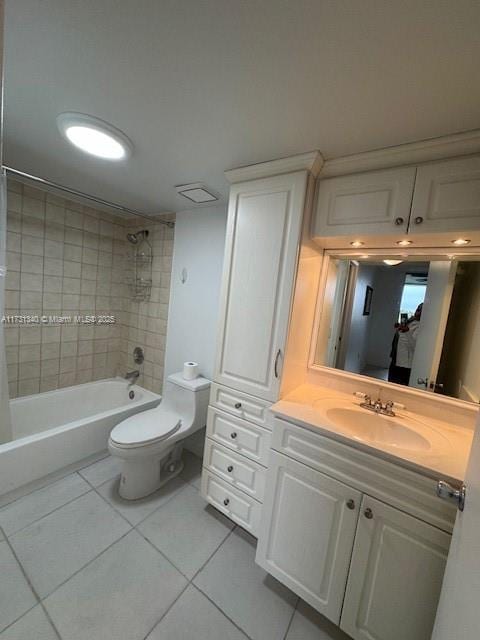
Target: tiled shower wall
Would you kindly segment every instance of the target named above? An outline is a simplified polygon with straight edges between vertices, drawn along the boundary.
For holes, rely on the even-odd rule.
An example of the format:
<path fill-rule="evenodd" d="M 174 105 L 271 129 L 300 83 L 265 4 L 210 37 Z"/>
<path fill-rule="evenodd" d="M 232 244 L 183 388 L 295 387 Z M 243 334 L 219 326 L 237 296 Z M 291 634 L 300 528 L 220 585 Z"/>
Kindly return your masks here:
<path fill-rule="evenodd" d="M 132 300 L 126 278 L 131 259 L 125 233 L 131 229 L 124 219 L 13 181 L 8 181 L 7 266 L 5 315 L 73 316 L 78 315 L 113 315 L 117 319 L 114 325 L 62 324 L 29 325 L 6 324 L 7 359 L 10 397 L 20 396 L 91 381 L 124 373 L 134 347 L 139 344 L 145 348 L 145 363 L 141 368 L 143 386 L 161 392 L 173 236 L 171 232 L 166 239 L 163 225 L 153 224 L 151 234 L 154 250 L 154 286 L 150 302 L 139 303 Z"/>

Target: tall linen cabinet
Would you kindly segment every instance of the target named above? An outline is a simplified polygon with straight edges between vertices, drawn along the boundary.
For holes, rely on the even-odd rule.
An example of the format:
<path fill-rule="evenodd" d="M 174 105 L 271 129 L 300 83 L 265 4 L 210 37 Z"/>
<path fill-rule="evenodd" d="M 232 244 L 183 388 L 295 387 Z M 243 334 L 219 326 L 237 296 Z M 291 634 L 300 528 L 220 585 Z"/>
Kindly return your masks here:
<path fill-rule="evenodd" d="M 319 154 L 313 153 L 230 172 L 226 175 L 235 179 L 249 173 L 256 177 L 233 183 L 230 191 L 215 370 L 209 405 L 201 492 L 207 501 L 256 536 L 261 511 L 272 429 L 267 414 L 268 407 L 278 399 L 296 270 L 310 175 L 319 165 Z"/>

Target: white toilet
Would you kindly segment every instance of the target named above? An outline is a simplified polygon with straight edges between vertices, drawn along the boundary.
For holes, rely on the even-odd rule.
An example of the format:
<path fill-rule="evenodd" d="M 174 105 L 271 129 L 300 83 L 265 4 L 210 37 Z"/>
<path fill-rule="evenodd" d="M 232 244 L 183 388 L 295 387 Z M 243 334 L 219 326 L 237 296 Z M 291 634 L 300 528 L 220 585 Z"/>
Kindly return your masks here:
<path fill-rule="evenodd" d="M 161 403 L 158 407 L 137 414 L 119 423 L 111 432 L 108 447 L 111 454 L 122 459 L 123 464 L 119 488 L 120 496 L 126 499 L 133 500 L 144 497 L 155 491 L 170 479 L 179 474 L 184 469 L 181 457 L 184 439 L 204 426 L 206 422 L 210 381 L 202 377 L 191 380 L 185 380 L 180 372 L 168 376 Z"/>

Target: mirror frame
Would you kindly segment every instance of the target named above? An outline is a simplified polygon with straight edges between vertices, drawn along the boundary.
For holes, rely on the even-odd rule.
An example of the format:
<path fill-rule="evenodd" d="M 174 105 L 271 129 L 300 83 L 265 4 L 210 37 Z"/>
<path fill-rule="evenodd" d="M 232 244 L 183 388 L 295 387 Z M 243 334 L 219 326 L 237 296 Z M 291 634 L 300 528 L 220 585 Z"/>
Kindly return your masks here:
<path fill-rule="evenodd" d="M 312 329 L 307 369 L 313 371 L 335 375 L 353 382 L 358 381 L 363 381 L 383 389 L 391 388 L 423 398 L 429 397 L 452 403 L 458 403 L 462 406 L 479 408 L 476 403 L 440 394 L 436 394 L 432 391 L 409 387 L 359 374 L 315 363 L 315 358 L 322 317 L 324 313 L 324 302 L 328 275 L 331 259 L 343 259 L 356 260 L 368 262 L 365 258 L 409 260 L 413 262 L 439 260 L 449 260 L 468 261 L 468 257 L 480 259 L 480 246 L 469 246 L 460 248 L 446 247 L 410 247 L 406 250 L 362 248 L 363 251 L 347 249 L 324 249 L 315 307 L 314 322 Z"/>

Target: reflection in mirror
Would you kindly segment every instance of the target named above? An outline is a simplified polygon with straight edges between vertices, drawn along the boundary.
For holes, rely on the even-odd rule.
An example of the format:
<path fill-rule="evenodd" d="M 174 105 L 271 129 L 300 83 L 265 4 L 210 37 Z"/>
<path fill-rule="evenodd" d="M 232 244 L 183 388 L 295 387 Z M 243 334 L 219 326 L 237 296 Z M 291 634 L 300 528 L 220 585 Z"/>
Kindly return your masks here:
<path fill-rule="evenodd" d="M 467 256 L 463 261 L 454 260 L 419 258 L 415 261 L 372 258 L 359 261 L 348 258 L 330 259 L 324 294 L 323 310 L 318 329 L 314 360 L 314 364 L 332 367 L 367 376 L 478 403 L 480 399 L 480 269 L 480 257 Z"/>

